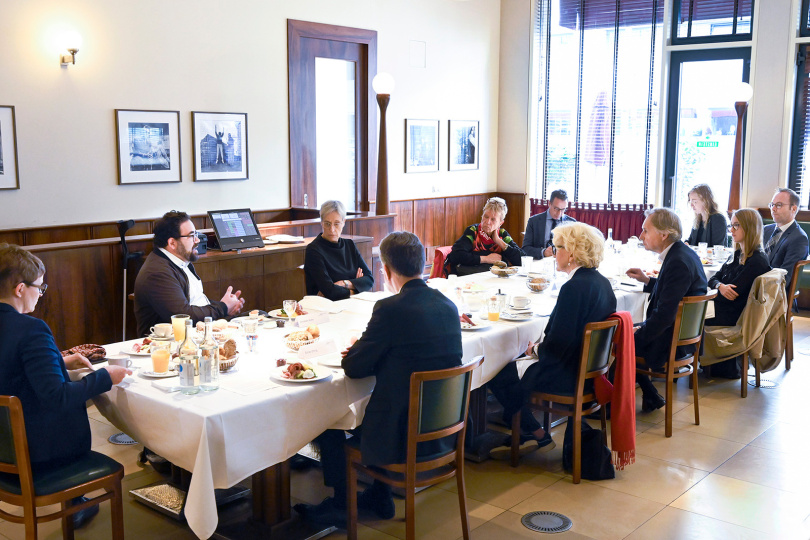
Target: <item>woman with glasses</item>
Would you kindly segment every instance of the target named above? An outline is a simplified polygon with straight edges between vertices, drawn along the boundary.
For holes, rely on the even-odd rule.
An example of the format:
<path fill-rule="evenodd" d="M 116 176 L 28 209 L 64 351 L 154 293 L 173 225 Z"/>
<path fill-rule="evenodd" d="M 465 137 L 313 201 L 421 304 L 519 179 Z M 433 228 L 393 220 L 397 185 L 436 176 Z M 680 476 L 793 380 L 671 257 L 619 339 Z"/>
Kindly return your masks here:
<path fill-rule="evenodd" d="M 344 299 L 354 294 L 371 290 L 374 284 L 372 273 L 352 240 L 340 237 L 345 224 L 346 212 L 344 205 L 340 201 L 330 200 L 322 204 L 320 211 L 322 231 L 307 247 L 305 257 L 305 270 L 306 290 L 308 295 L 319 295 L 334 300 Z"/>
<path fill-rule="evenodd" d="M 484 207 L 481 221 L 466 228 L 461 237 L 453 244 L 451 253 L 446 257 L 452 273 L 459 275 L 466 275 L 481 272 L 488 271 L 493 264 L 503 261 L 512 266 L 521 266 L 521 257 L 525 255 L 523 251 L 514 241 L 507 231 L 502 228 L 507 212 L 507 206 L 504 200 L 498 197 L 493 197 L 488 200 Z"/>
<path fill-rule="evenodd" d="M 732 216 L 729 228 L 734 242 L 735 250 L 733 259 L 723 265 L 719 271 L 708 280 L 708 287 L 719 290 L 714 302 L 715 316 L 705 321 L 705 326 L 735 326 L 746 305 L 749 293 L 756 278 L 772 269 L 762 248 L 763 223 L 759 213 L 755 209 L 745 208 L 736 211 Z M 740 369 L 735 358 L 711 366 L 713 376 L 736 379 L 741 377 Z"/>
<path fill-rule="evenodd" d="M 726 218 L 719 210 L 710 187 L 705 184 L 698 184 L 688 192 L 689 203 L 695 215 L 693 226 L 686 243 L 695 246 L 704 241 L 708 246 L 721 245 L 726 245 Z"/>
<path fill-rule="evenodd" d="M 120 382 L 132 371 L 120 366 L 107 366 L 88 373 L 85 377 L 75 382 L 71 381 L 67 370 L 91 368 L 90 362 L 80 354 L 73 354 L 63 358 L 46 323 L 27 314 L 32 312 L 48 287 L 44 282 L 45 267 L 41 260 L 29 252 L 16 245 L 0 244 L 0 395 L 15 395 L 22 403 L 30 458 L 35 469 L 57 463 L 71 462 L 89 453 L 91 448 L 91 431 L 86 409 L 86 401 L 97 395 L 109 391 L 112 385 Z M 95 506 L 74 514 L 74 527 L 82 525 L 99 510 Z"/>
<path fill-rule="evenodd" d="M 558 298 L 542 337 L 535 343 L 529 343 L 525 354 L 538 358 L 519 378 L 516 362 L 511 362 L 487 385 L 504 407 L 504 420 L 511 426 L 511 416 L 523 407 L 524 397 L 535 391 L 559 393 L 574 393 L 582 338 L 586 324 L 604 320 L 616 311 L 617 302 L 609 280 L 599 273 L 598 268 L 604 256 L 604 237 L 598 229 L 583 223 L 571 223 L 558 226 L 552 232 L 552 249 L 558 271 L 567 273 L 569 278 L 560 289 Z M 524 408 L 521 415 L 521 450 L 550 449 L 555 447 L 550 435 L 543 430 L 528 408 Z M 508 445 L 491 450 L 491 457 L 507 459 L 510 451 Z"/>

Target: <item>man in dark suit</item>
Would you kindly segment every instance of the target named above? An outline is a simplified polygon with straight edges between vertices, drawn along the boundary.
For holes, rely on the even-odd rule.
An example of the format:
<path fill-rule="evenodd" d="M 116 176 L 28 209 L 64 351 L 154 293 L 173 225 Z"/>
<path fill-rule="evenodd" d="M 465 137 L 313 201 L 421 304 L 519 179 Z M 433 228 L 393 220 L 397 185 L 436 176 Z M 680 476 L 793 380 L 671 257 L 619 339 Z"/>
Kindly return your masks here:
<path fill-rule="evenodd" d="M 659 254 L 659 258 L 662 262 L 658 278 L 651 278 L 638 268 L 629 269 L 626 275 L 645 283 L 644 292 L 651 293 L 645 321 L 636 327 L 634 337 L 637 357 L 644 357 L 646 365 L 653 369 L 664 368 L 668 359 L 678 305 L 685 296 L 705 295 L 707 291 L 707 279 L 699 258 L 695 252 L 681 241 L 681 222 L 677 215 L 669 208 L 655 208 L 647 212 L 640 237 L 646 249 Z M 637 375 L 637 380 L 643 392 L 642 411 L 647 412 L 663 407 L 665 403 L 647 375 Z M 679 348 L 677 354 L 678 358 L 695 350 L 694 346 Z"/>
<path fill-rule="evenodd" d="M 529 218 L 527 225 L 522 249 L 527 255 L 531 255 L 535 259 L 541 259 L 552 255 L 551 248 L 551 232 L 556 226 L 568 222 L 576 222 L 573 218 L 565 215 L 568 206 L 567 193 L 561 189 L 551 192 L 549 207 L 546 211 Z"/>
<path fill-rule="evenodd" d="M 377 302 L 365 332 L 344 354 L 342 366 L 347 376 L 353 378 L 376 376 L 376 383 L 360 427 L 353 435 L 361 436 L 360 445 L 364 464 L 373 466 L 405 462 L 410 375 L 417 371 L 446 369 L 460 365 L 463 352 L 458 311 L 455 305 L 441 293 L 428 287 L 421 278 L 425 257 L 424 248 L 416 235 L 406 232 L 395 232 L 388 235 L 379 246 L 386 286 L 398 294 Z M 315 439 L 320 448 L 325 484 L 334 488 L 334 495 L 317 505 L 298 504 L 294 508 L 305 520 L 324 525 L 345 526 L 346 500 L 346 482 L 345 433 L 341 430 L 328 430 Z M 380 518 L 389 519 L 394 516 L 394 506 L 389 486 L 381 482 L 376 483 L 358 496 L 358 506 L 376 513 Z M 444 441 L 433 441 L 429 447 L 420 448 L 419 453 L 434 454 Z"/>
<path fill-rule="evenodd" d="M 763 232 L 763 245 L 770 264 L 772 268 L 781 268 L 787 271 L 786 280 L 786 289 L 790 284 L 794 266 L 798 261 L 806 259 L 808 255 L 808 236 L 795 220 L 799 207 L 799 197 L 793 190 L 785 188 L 778 188 L 769 206 L 775 223 L 765 226 Z M 797 311 L 797 305 L 793 299 L 794 311 Z"/>

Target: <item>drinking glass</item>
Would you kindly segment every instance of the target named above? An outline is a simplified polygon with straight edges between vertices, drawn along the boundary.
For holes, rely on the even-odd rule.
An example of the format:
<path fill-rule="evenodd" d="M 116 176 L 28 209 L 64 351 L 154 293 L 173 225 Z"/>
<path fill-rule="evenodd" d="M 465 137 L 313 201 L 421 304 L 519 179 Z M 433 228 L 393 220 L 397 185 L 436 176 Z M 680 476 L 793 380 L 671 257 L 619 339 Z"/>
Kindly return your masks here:
<path fill-rule="evenodd" d="M 533 261 L 533 257 L 531 256 L 522 256 L 521 259 L 521 264 L 523 272 L 526 273 L 530 272 Z"/>
<path fill-rule="evenodd" d="M 493 295 L 487 302 L 488 320 L 493 321 L 497 321 L 499 320 L 501 308 L 499 299 Z"/>
<path fill-rule="evenodd" d="M 152 341 L 150 345 L 150 354 L 153 366 L 153 371 L 156 373 L 166 373 L 168 370 L 169 363 L 171 356 L 170 348 L 172 343 L 168 341 Z"/>
<path fill-rule="evenodd" d="M 249 317 L 248 319 L 243 320 L 242 325 L 245 333 L 245 337 L 248 345 L 249 352 L 253 353 L 255 351 L 258 334 L 257 330 L 258 328 L 258 318 Z"/>
<path fill-rule="evenodd" d="M 172 325 L 174 338 L 176 342 L 181 343 L 185 338 L 185 321 L 191 317 L 186 314 L 176 314 L 171 317 L 172 321 Z"/>
<path fill-rule="evenodd" d="M 297 301 L 293 300 L 283 300 L 283 308 L 288 317 L 291 319 L 295 318 L 296 315 Z"/>

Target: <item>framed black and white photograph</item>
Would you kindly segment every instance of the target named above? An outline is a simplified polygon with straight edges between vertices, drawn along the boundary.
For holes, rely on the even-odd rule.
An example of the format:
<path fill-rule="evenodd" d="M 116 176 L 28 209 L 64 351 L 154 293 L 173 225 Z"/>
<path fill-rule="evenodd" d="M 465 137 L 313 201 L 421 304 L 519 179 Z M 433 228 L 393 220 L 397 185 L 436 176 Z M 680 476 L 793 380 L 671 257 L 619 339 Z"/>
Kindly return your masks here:
<path fill-rule="evenodd" d="M 406 136 L 405 173 L 426 172 L 437 172 L 439 168 L 439 120 L 405 119 Z"/>
<path fill-rule="evenodd" d="M 0 189 L 19 189 L 19 173 L 17 157 L 17 147 L 15 117 L 15 110 L 13 106 L 0 106 Z"/>
<path fill-rule="evenodd" d="M 182 181 L 179 124 L 179 111 L 147 111 L 115 109 L 118 158 L 119 184 L 164 183 Z"/>
<path fill-rule="evenodd" d="M 479 168 L 479 121 L 449 120 L 449 171 L 464 170 L 473 170 Z"/>
<path fill-rule="evenodd" d="M 231 180 L 248 180 L 247 127 L 247 113 L 192 112 L 193 147 L 194 161 L 194 181 Z"/>

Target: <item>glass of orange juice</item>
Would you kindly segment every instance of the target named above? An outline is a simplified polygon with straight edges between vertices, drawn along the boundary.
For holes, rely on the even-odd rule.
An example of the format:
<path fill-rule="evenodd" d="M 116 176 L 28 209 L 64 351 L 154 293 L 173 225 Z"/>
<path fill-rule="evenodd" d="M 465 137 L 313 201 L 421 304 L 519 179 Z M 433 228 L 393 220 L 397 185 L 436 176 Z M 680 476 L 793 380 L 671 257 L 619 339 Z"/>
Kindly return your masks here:
<path fill-rule="evenodd" d="M 172 321 L 172 326 L 174 338 L 176 342 L 181 343 L 185 338 L 185 321 L 191 317 L 186 314 L 176 314 L 171 317 Z"/>
<path fill-rule="evenodd" d="M 487 302 L 488 320 L 493 321 L 498 321 L 500 316 L 500 301 L 496 296 L 492 296 Z"/>
<path fill-rule="evenodd" d="M 171 345 L 171 341 L 152 341 L 150 345 L 151 356 L 153 367 L 153 371 L 156 373 L 167 373 L 171 354 L 170 349 Z"/>

